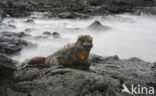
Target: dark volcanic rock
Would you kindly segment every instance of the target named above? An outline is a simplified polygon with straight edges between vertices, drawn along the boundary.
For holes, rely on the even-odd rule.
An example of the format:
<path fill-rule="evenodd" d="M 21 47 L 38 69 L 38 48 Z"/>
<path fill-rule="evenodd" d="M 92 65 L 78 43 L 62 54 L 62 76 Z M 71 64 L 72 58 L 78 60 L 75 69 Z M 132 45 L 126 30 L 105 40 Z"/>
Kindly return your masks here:
<path fill-rule="evenodd" d="M 93 54 L 88 57 L 91 59 L 92 63 L 100 63 L 98 62 L 104 63 L 110 61 L 111 61 L 111 62 L 120 60 L 118 56 L 116 55 L 108 57 L 105 57 L 105 58 L 101 56 L 98 56 Z"/>
<path fill-rule="evenodd" d="M 156 70 L 154 70 L 154 75 L 156 78 Z"/>
<path fill-rule="evenodd" d="M 16 65 L 14 64 L 18 63 L 9 58 L 5 56 L 0 54 L 0 82 L 3 78 L 4 79 L 12 77 L 14 69 L 15 71 L 16 69 Z M 1 81 L 0 83 L 1 85 Z"/>
<path fill-rule="evenodd" d="M 23 31 L 26 32 L 31 32 L 35 30 L 36 29 L 31 28 L 27 28 Z"/>
<path fill-rule="evenodd" d="M 3 32 L 2 33 L 1 31 L 0 36 L 13 37 L 21 38 L 22 37 L 29 36 L 23 32 L 17 33 L 13 32 L 9 32 L 5 31 Z"/>
<path fill-rule="evenodd" d="M 60 13 L 58 17 L 60 18 L 67 19 L 80 18 L 84 19 L 82 18 L 86 18 L 91 17 L 89 15 L 81 13 L 75 12 L 64 12 Z"/>
<path fill-rule="evenodd" d="M 53 33 L 46 31 L 47 32 L 43 32 L 43 34 L 49 36 L 53 36 L 55 38 L 59 38 L 60 36 L 61 35 L 57 32 L 53 32 Z"/>
<path fill-rule="evenodd" d="M 22 50 L 22 48 L 28 46 L 32 44 L 26 41 L 21 39 L 21 37 L 27 36 L 25 33 L 21 32 L 22 33 L 7 32 L 3 32 L 1 33 L 0 34 L 0 53 L 11 54 L 17 53 L 18 52 Z"/>
<path fill-rule="evenodd" d="M 116 56 L 115 55 L 115 59 L 113 55 L 113 59 L 112 57 L 108 57 L 104 58 L 99 62 L 98 63 L 94 62 L 93 67 L 92 65 L 91 70 L 97 73 L 107 75 L 111 75 L 111 77 L 120 79 L 122 80 L 123 78 L 124 82 L 128 82 L 127 81 L 129 82 L 129 80 L 133 80 L 137 82 L 143 83 L 145 84 L 150 81 L 154 81 L 154 79 L 155 79 L 153 75 L 149 75 L 153 73 L 152 69 L 151 71 L 151 66 L 154 64 L 147 62 L 146 62 L 137 58 L 133 58 L 122 60 L 118 60 Z M 132 70 L 134 71 L 131 71 Z"/>
<path fill-rule="evenodd" d="M 47 31 L 43 32 L 44 35 L 52 35 L 52 33 Z"/>
<path fill-rule="evenodd" d="M 39 71 L 35 69 L 28 69 L 29 71 L 31 70 L 33 74 L 29 74 L 30 78 L 27 76 L 26 76 L 22 78 L 27 78 L 26 81 L 16 81 L 16 82 L 13 88 L 19 92 L 26 92 L 27 94 L 31 94 L 32 96 L 36 96 L 41 95 L 41 96 L 45 95 L 58 96 L 66 96 L 64 95 L 73 96 L 81 95 L 84 96 L 88 95 L 90 96 L 94 94 L 96 96 L 98 96 L 104 94 L 111 94 L 108 92 L 113 92 L 113 94 L 117 94 L 116 95 L 120 93 L 120 90 L 115 90 L 119 88 L 120 82 L 117 80 L 110 78 L 107 76 L 98 75 L 98 74 L 90 72 L 72 69 L 65 68 L 65 69 L 50 67 L 52 68 L 45 69 L 41 69 L 43 70 Z M 25 75 L 27 75 L 29 73 L 27 72 Z M 20 75 L 23 76 L 25 76 L 24 75 Z M 41 76 L 41 77 L 39 76 L 40 74 Z"/>
<path fill-rule="evenodd" d="M 76 19 L 77 18 L 83 19 L 91 17 L 90 15 L 81 13 L 75 12 L 74 14 Z"/>
<path fill-rule="evenodd" d="M 24 22 L 30 23 L 34 23 L 34 20 L 32 19 L 28 19 Z"/>
<path fill-rule="evenodd" d="M 89 29 L 97 31 L 108 30 L 110 29 L 110 27 L 102 25 L 99 21 L 95 21 L 87 28 Z"/>
<path fill-rule="evenodd" d="M 156 15 L 156 7 L 146 7 L 148 8 L 144 8 L 140 11 L 146 14 L 148 14 L 151 15 L 149 14 Z"/>
<path fill-rule="evenodd" d="M 61 35 L 57 32 L 53 32 L 52 34 L 54 38 L 59 38 L 60 36 Z"/>
<path fill-rule="evenodd" d="M 46 39 L 50 37 L 47 36 L 34 36 L 34 38 L 38 40 L 41 39 Z"/>
<path fill-rule="evenodd" d="M 93 10 L 94 15 L 95 14 L 104 15 L 108 15 L 109 13 L 108 9 L 107 11 L 105 7 L 106 6 L 96 6 Z"/>
<path fill-rule="evenodd" d="M 155 69 L 156 69 L 156 62 L 154 63 L 153 64 L 152 68 Z"/>
<path fill-rule="evenodd" d="M 69 12 L 62 12 L 64 13 L 60 13 L 59 16 L 61 18 L 70 19 L 74 18 L 74 17 L 73 13 Z"/>
<path fill-rule="evenodd" d="M 27 8 L 26 7 L 26 6 L 30 7 L 28 5 L 24 6 L 21 4 L 19 3 L 18 5 L 16 2 L 12 1 L 8 0 L 10 1 L 4 0 L 0 2 L 0 6 L 5 13 L 5 16 L 4 17 L 8 16 L 7 15 L 11 17 L 26 17 L 30 15 L 30 13 L 29 13 Z"/>
<path fill-rule="evenodd" d="M 3 29 L 16 29 L 17 27 L 13 25 L 8 24 L 0 23 L 0 28 Z"/>
<path fill-rule="evenodd" d="M 10 27 L 16 29 L 14 28 L 18 28 L 16 26 L 12 25 L 7 25 Z"/>
<path fill-rule="evenodd" d="M 155 80 L 156 78 L 154 73 L 151 69 L 152 64 L 136 58 L 121 60 L 117 57 L 119 56 L 103 57 L 95 55 L 90 56 L 92 60 L 91 64 L 90 71 L 84 71 L 75 69 L 67 68 L 62 68 L 54 66 L 50 68 L 38 69 L 40 68 L 30 68 L 28 67 L 24 69 L 18 70 L 18 71 L 14 73 L 14 82 L 11 88 L 11 90 L 16 90 L 14 91 L 21 94 L 16 96 L 26 95 L 25 94 L 33 96 L 66 96 L 98 96 L 125 96 L 121 92 L 123 88 L 123 83 L 128 86 L 131 86 L 131 84 L 139 85 L 148 87 L 151 86 L 155 87 L 156 82 Z M 132 94 L 131 94 L 131 96 L 137 96 Z M 94 61 L 96 57 L 96 62 L 94 62 Z M 154 95 L 156 94 L 152 95 L 150 96 L 156 96 Z"/>
<path fill-rule="evenodd" d="M 2 19 L 3 21 L 3 18 L 7 17 L 6 11 L 5 13 L 4 11 L 0 9 L 0 23 Z"/>
<path fill-rule="evenodd" d="M 92 54 L 89 56 L 89 60 L 90 59 L 92 63 L 98 63 L 104 60 L 105 59 L 101 56 L 99 56 Z"/>
<path fill-rule="evenodd" d="M 41 71 L 37 68 L 29 68 L 29 71 L 28 69 L 24 69 L 17 71 L 14 72 L 14 80 L 15 82 L 28 81 L 32 80 L 36 77 L 34 76 L 38 76 L 36 75 Z"/>
<path fill-rule="evenodd" d="M 119 60 L 119 57 L 116 55 L 113 56 L 109 56 L 111 57 L 104 58 L 104 60 L 112 60 L 110 61 L 116 60 L 114 61 Z"/>
<path fill-rule="evenodd" d="M 103 8 L 103 9 L 102 11 L 101 9 L 101 14 L 102 12 L 104 10 L 110 13 L 120 13 L 129 12 L 133 12 L 135 8 L 136 9 L 141 8 L 149 6 L 156 6 L 156 1 L 154 0 L 136 0 L 138 1 L 134 0 L 88 0 L 88 4 L 90 4 L 92 6 L 102 6 Z"/>
<path fill-rule="evenodd" d="M 18 8 L 16 9 L 11 9 L 11 7 L 10 7 L 5 10 L 5 11 L 7 15 L 7 16 L 12 17 L 25 17 L 30 16 L 30 13 L 28 11 L 19 9 Z"/>
<path fill-rule="evenodd" d="M 3 55 L 0 55 L 0 95 L 3 96 L 16 96 L 15 93 L 18 95 L 19 96 L 20 96 L 22 95 L 21 94 L 17 94 L 18 92 L 14 92 L 14 91 L 10 89 L 12 88 L 9 88 L 13 80 L 14 74 L 13 74 L 17 69 L 18 68 L 14 65 L 18 62 L 12 60 L 12 59 L 9 58 Z M 24 96 L 24 92 L 23 95 L 22 96 L 23 96 Z"/>
<path fill-rule="evenodd" d="M 88 15 L 99 15 L 112 14 L 128 12 L 133 12 L 134 10 L 139 8 L 156 6 L 156 1 L 154 0 L 63 0 L 65 1 L 59 0 L 47 0 L 43 2 L 44 1 L 32 0 L 34 1 L 30 0 L 1 0 L 0 3 L 1 10 L 5 13 L 3 17 L 5 17 L 8 15 L 12 17 L 24 17 L 29 16 L 31 12 L 50 12 L 52 13 L 50 17 L 57 17 L 58 15 L 62 18 L 74 18 L 78 16 L 87 18 L 85 17 Z M 80 14 L 76 15 L 75 14 L 73 15 L 75 12 Z M 81 15 L 79 15 L 82 14 L 84 14 L 83 16 Z"/>

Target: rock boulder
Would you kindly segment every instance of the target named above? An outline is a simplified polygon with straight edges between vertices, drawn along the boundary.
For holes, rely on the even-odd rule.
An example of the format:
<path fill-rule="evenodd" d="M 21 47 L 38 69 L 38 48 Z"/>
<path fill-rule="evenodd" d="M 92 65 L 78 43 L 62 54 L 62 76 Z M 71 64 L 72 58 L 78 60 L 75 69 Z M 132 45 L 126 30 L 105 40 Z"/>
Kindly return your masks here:
<path fill-rule="evenodd" d="M 105 31 L 110 29 L 110 27 L 102 25 L 99 21 L 95 21 L 90 25 L 88 26 L 88 30 L 89 29 L 96 31 Z"/>
<path fill-rule="evenodd" d="M 26 41 L 20 38 L 27 36 L 25 33 L 21 32 L 22 33 L 7 32 L 1 32 L 0 35 L 0 53 L 9 54 L 13 54 L 21 51 L 22 49 L 23 48 L 27 46 L 33 45 L 31 43 Z"/>
<path fill-rule="evenodd" d="M 30 68 L 28 67 L 24 69 L 19 70 L 15 72 L 14 83 L 12 87 L 11 86 L 11 90 L 16 90 L 17 94 L 19 92 L 24 95 L 39 96 L 46 96 L 44 95 L 53 96 L 66 96 L 64 95 L 71 96 L 121 96 L 127 96 L 127 93 L 122 93 L 123 85 L 124 84 L 127 86 L 131 86 L 132 84 L 144 86 L 149 87 L 154 87 L 155 89 L 156 84 L 154 71 L 151 70 L 152 63 L 146 62 L 137 58 L 133 58 L 121 60 L 115 55 L 116 56 L 107 57 L 103 57 L 95 55 L 90 55 L 91 63 L 90 71 L 86 71 L 75 69 L 68 68 L 64 68 L 53 66 L 49 68 Z M 131 96 L 137 96 L 132 94 L 131 94 Z M 17 95 L 15 96 L 19 96 L 21 95 Z"/>

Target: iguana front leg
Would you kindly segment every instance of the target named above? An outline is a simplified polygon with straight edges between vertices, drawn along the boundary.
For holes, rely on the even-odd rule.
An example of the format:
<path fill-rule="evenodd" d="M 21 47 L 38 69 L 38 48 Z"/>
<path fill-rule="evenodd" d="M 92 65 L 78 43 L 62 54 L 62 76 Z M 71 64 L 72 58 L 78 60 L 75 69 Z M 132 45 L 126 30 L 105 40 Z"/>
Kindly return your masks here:
<path fill-rule="evenodd" d="M 72 61 L 68 59 L 68 58 L 63 56 L 59 56 L 58 59 L 60 63 L 60 65 L 62 65 L 64 67 L 68 67 L 72 66 Z"/>
<path fill-rule="evenodd" d="M 47 58 L 45 62 L 45 65 L 50 67 L 51 66 L 59 66 L 60 64 L 59 60 L 59 56 L 52 56 L 52 55 L 48 57 Z"/>

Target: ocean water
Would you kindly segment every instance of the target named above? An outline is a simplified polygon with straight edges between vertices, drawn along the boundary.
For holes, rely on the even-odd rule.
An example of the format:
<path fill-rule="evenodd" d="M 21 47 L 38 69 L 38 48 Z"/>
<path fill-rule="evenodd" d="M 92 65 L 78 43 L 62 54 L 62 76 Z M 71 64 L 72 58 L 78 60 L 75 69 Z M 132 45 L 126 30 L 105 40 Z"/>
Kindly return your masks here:
<path fill-rule="evenodd" d="M 28 28 L 32 30 L 29 32 L 25 32 L 31 35 L 31 37 L 27 37 L 23 39 L 27 39 L 26 40 L 36 44 L 38 46 L 34 48 L 25 48 L 18 54 L 12 56 L 12 58 L 21 62 L 26 59 L 38 56 L 47 56 L 55 52 L 67 44 L 71 43 L 76 42 L 77 38 L 79 35 L 88 34 L 92 36 L 93 38 L 93 45 L 94 45 L 91 51 L 91 53 L 103 56 L 108 56 L 117 55 L 122 59 L 124 59 L 132 57 L 138 57 L 146 61 L 152 62 L 156 62 L 156 50 L 155 52 L 156 46 L 156 16 L 149 15 L 145 15 L 137 16 L 126 14 L 120 14 L 122 15 L 117 15 L 102 17 L 95 17 L 88 19 L 58 19 L 54 18 L 50 19 L 44 18 L 40 18 L 34 19 L 34 23 L 26 23 L 27 18 L 9 18 L 4 20 L 4 23 L 13 25 L 17 27 L 17 29 L 1 27 L 1 28 L 0 32 L 5 31 L 17 32 L 21 32 Z M 95 31 L 97 30 L 88 30 L 87 27 L 95 21 L 100 21 L 102 25 L 107 26 L 112 28 L 108 30 Z M 48 36 L 44 38 L 39 38 L 39 36 L 46 36 L 42 33 L 46 31 L 53 32 L 57 32 L 62 36 L 59 38 L 53 38 L 52 36 Z"/>

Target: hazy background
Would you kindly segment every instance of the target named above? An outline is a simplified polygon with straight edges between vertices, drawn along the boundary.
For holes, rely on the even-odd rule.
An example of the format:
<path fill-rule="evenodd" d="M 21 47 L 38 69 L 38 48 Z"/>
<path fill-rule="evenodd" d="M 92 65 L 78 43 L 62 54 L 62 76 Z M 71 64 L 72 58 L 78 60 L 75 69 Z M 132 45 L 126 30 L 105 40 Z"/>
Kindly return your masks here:
<path fill-rule="evenodd" d="M 121 58 L 138 57 L 144 60 L 153 62 L 155 61 L 156 53 L 155 48 L 156 50 L 156 37 L 155 39 L 156 34 L 155 29 L 156 31 L 156 17 L 151 15 L 146 15 L 142 14 L 141 16 L 136 16 L 127 14 L 102 17 L 96 17 L 89 19 L 55 19 L 44 19 L 40 18 L 42 14 L 37 13 L 34 15 L 30 17 L 38 17 L 38 19 L 34 19 L 34 23 L 25 23 L 26 19 L 27 18 L 21 19 L 16 19 L 12 18 L 6 19 L 5 18 L 4 23 L 10 23 L 9 24 L 17 26 L 17 28 L 15 29 L 6 29 L 1 28 L 1 32 L 2 31 L 6 30 L 14 32 L 19 32 L 23 31 L 28 28 L 32 30 L 31 31 L 27 33 L 31 35 L 31 37 L 26 37 L 25 39 L 33 43 L 37 43 L 37 48 L 26 48 L 22 50 L 20 54 L 13 56 L 13 58 L 19 61 L 22 61 L 28 58 L 31 58 L 37 56 L 48 56 L 48 55 L 53 53 L 64 46 L 64 45 L 69 44 L 76 41 L 78 35 L 85 34 L 89 34 L 93 36 L 93 41 L 94 46 L 91 52 L 92 53 L 97 54 L 102 56 L 106 56 L 117 55 Z M 99 21 L 104 25 L 113 28 L 109 30 L 97 31 L 88 30 L 87 28 L 90 24 L 94 22 L 95 20 Z M 46 36 L 42 33 L 46 31 L 53 32 L 57 32 L 62 36 L 59 38 L 54 38 L 51 36 L 44 37 Z M 14 19 L 14 22 L 9 22 Z"/>

